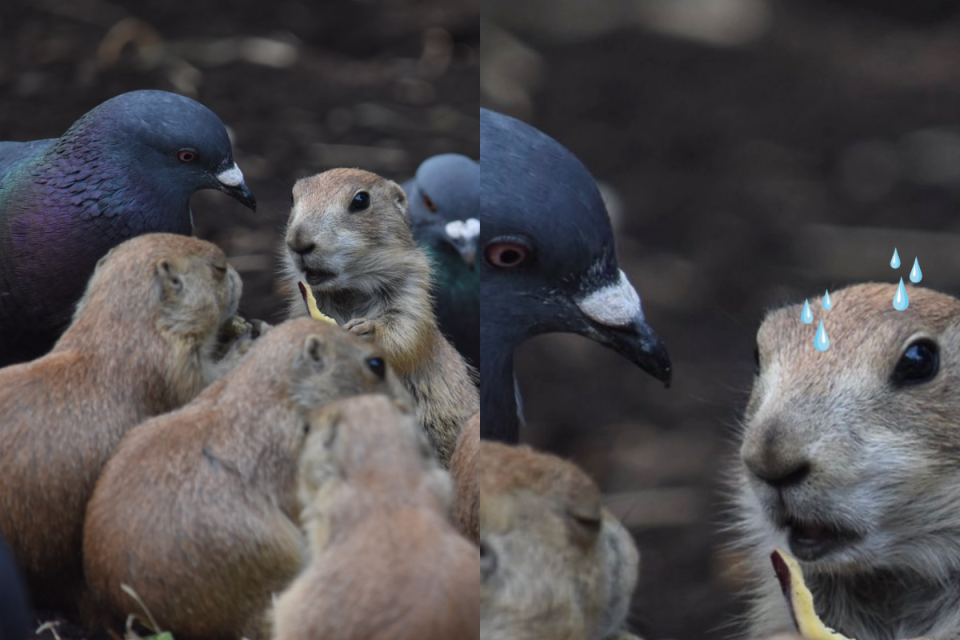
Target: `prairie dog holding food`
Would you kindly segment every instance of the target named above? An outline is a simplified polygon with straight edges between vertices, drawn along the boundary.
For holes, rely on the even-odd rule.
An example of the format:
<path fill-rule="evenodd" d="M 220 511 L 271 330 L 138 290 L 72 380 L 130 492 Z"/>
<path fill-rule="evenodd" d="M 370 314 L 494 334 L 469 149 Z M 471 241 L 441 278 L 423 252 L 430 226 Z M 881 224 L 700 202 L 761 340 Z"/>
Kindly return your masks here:
<path fill-rule="evenodd" d="M 311 288 L 320 310 L 356 335 L 370 338 L 383 349 L 389 362 L 415 399 L 418 419 L 432 440 L 443 466 L 448 467 L 462 425 L 479 410 L 479 396 L 467 364 L 438 330 L 430 296 L 430 266 L 425 252 L 416 245 L 409 227 L 406 196 L 400 186 L 375 174 L 353 169 L 335 169 L 298 181 L 293 188 L 293 204 L 286 236 L 286 271 L 291 287 L 290 317 L 307 313 L 295 284 L 304 279 Z"/>
<path fill-rule="evenodd" d="M 824 316 L 831 343 L 824 353 L 813 348 L 818 323 L 802 324 L 799 304 L 768 313 L 758 332 L 758 371 L 745 415 L 739 474 L 739 509 L 743 548 L 750 553 L 758 582 L 757 598 L 752 609 L 750 636 L 764 636 L 794 628 L 768 558 L 775 547 L 786 549 L 799 560 L 819 614 L 826 626 L 857 640 L 900 640 L 918 637 L 941 640 L 960 638 L 960 394 L 960 300 L 926 289 L 909 287 L 909 308 L 898 312 L 892 305 L 896 285 L 871 283 L 852 286 L 830 294 L 834 305 Z"/>
<path fill-rule="evenodd" d="M 639 556 L 630 534 L 602 504 L 601 495 L 595 483 L 573 464 L 523 446 L 512 446 L 481 440 L 477 478 L 479 487 L 479 526 L 482 586 L 480 626 L 480 640 L 619 640 L 634 637 L 623 630 L 637 576 Z"/>
<path fill-rule="evenodd" d="M 131 586 L 163 629 L 172 631 L 176 638 L 267 637 L 266 615 L 273 594 L 282 591 L 302 567 L 306 542 L 298 529 L 300 508 L 296 495 L 297 463 L 308 427 L 306 412 L 348 395 L 376 392 L 410 401 L 407 392 L 389 369 L 379 348 L 326 323 L 304 318 L 285 322 L 259 338 L 237 368 L 180 410 L 148 421 L 127 435 L 105 469 L 88 508 L 84 537 L 84 561 L 87 580 L 99 603 L 117 620 L 140 607 L 120 588 L 121 582 Z"/>
<path fill-rule="evenodd" d="M 126 432 L 147 418 L 175 409 L 191 400 L 205 385 L 219 330 L 236 311 L 242 282 L 217 246 L 181 235 L 151 234 L 138 237 L 114 248 L 100 261 L 79 304 L 72 323 L 50 354 L 32 362 L 0 369 L 0 527 L 38 603 L 73 606 L 82 580 L 81 551 L 84 513 L 99 473 Z"/>
<path fill-rule="evenodd" d="M 449 474 L 438 466 L 432 447 L 413 416 L 397 403 L 381 395 L 363 395 L 337 402 L 311 415 L 311 429 L 302 458 L 300 474 L 300 494 L 304 507 L 303 517 L 312 555 L 309 565 L 276 603 L 274 640 L 477 640 L 480 595 L 478 550 L 457 534 L 449 520 L 452 492 Z"/>

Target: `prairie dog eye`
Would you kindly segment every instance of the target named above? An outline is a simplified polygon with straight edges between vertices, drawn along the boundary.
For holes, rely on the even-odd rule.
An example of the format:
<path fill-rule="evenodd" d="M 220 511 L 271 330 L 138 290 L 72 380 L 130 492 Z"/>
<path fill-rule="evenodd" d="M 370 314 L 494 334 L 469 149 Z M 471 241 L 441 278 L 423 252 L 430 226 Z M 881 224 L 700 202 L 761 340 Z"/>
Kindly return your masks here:
<path fill-rule="evenodd" d="M 939 347 L 934 341 L 926 338 L 922 338 L 913 342 L 905 349 L 898 362 L 891 377 L 891 381 L 897 386 L 906 386 L 923 383 L 935 378 L 939 370 L 940 361 L 939 356 Z"/>
<path fill-rule="evenodd" d="M 368 208 L 370 204 L 370 196 L 368 192 L 360 191 L 353 198 L 348 209 L 352 212 L 362 211 Z"/>
<path fill-rule="evenodd" d="M 386 370 L 386 366 L 384 360 L 378 357 L 367 358 L 366 363 L 369 369 L 381 380 L 385 378 Z"/>

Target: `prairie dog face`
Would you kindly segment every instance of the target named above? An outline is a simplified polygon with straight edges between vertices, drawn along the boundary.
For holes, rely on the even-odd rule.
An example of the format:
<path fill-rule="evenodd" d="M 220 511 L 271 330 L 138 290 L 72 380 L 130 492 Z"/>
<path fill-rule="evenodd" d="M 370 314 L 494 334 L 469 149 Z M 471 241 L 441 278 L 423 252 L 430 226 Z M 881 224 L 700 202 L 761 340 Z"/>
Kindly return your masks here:
<path fill-rule="evenodd" d="M 568 462 L 524 448 L 482 441 L 478 469 L 482 591 L 481 640 L 533 640 L 547 637 L 559 640 L 601 640 L 609 637 L 622 628 L 636 580 L 639 557 L 630 535 L 602 505 L 600 490 L 582 471 Z"/>
<path fill-rule="evenodd" d="M 238 274 L 228 263 L 223 252 L 213 244 L 193 238 L 169 234 L 149 234 L 132 239 L 116 247 L 99 261 L 84 297 L 78 306 L 75 317 L 79 319 L 86 308 L 97 307 L 98 312 L 118 319 L 156 317 L 156 327 L 163 333 L 200 341 L 213 337 L 218 327 L 235 314 L 242 291 L 242 284 Z M 153 312 L 143 306 L 159 308 Z"/>
<path fill-rule="evenodd" d="M 892 284 L 862 284 L 835 292 L 831 311 L 819 312 L 831 342 L 827 352 L 817 351 L 812 343 L 819 323 L 801 324 L 799 304 L 775 311 L 767 316 L 758 333 L 759 370 L 746 412 L 741 457 L 741 504 L 745 521 L 762 553 L 783 545 L 814 571 L 847 574 L 872 569 L 906 570 L 934 577 L 960 568 L 960 369 L 960 300 L 922 288 L 909 288 L 910 306 L 903 312 L 892 308 L 896 286 Z M 822 309 L 819 299 L 810 308 Z"/>
<path fill-rule="evenodd" d="M 297 404 L 305 410 L 311 410 L 348 396 L 369 393 L 379 393 L 406 401 L 410 400 L 409 395 L 399 378 L 390 370 L 383 352 L 370 342 L 358 339 L 335 326 L 310 319 L 303 319 L 296 322 L 314 324 L 314 329 L 303 339 L 299 354 L 295 357 L 291 374 L 291 394 Z"/>
<path fill-rule="evenodd" d="M 390 261 L 384 260 L 383 252 L 397 249 L 407 250 L 415 246 L 409 227 L 406 196 L 400 186 L 373 173 L 351 169 L 335 169 L 298 181 L 293 188 L 293 207 L 290 215 L 286 237 L 286 261 L 289 272 L 299 279 L 304 279 L 318 292 L 345 289 L 365 290 L 389 277 Z"/>
<path fill-rule="evenodd" d="M 222 251 L 209 252 L 205 255 L 173 256 L 159 259 L 156 264 L 155 290 L 161 301 L 163 312 L 160 323 L 169 332 L 182 334 L 203 333 L 220 326 L 236 313 L 242 289 L 241 279 L 233 267 L 228 265 Z"/>

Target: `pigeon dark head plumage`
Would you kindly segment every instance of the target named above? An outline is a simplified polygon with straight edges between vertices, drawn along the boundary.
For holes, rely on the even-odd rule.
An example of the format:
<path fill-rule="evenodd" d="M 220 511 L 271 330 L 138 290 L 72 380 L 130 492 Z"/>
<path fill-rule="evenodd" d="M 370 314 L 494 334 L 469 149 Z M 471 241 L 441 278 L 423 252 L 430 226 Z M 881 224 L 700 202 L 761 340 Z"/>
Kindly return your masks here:
<path fill-rule="evenodd" d="M 664 383 L 670 382 L 671 366 L 666 347 L 645 321 L 637 292 L 617 265 L 614 239 L 607 211 L 592 175 L 572 153 L 547 135 L 511 117 L 480 109 L 481 223 L 478 266 L 483 314 L 481 329 L 481 430 L 483 437 L 517 443 L 520 425 L 513 382 L 513 349 L 532 336 L 552 332 L 578 333 L 611 348 Z"/>
<path fill-rule="evenodd" d="M 435 308 L 440 329 L 473 365 L 479 365 L 479 331 L 478 278 L 475 270 L 476 244 L 479 233 L 480 167 L 473 159 L 458 154 L 444 154 L 429 158 L 420 165 L 414 178 L 403 185 L 408 197 L 412 231 L 417 241 L 430 255 L 433 265 Z"/>
<path fill-rule="evenodd" d="M 23 143 L 0 141 L 0 366 L 37 357 L 48 351 L 65 327 L 97 261 L 113 247 L 131 237 L 154 231 L 190 235 L 193 226 L 189 198 L 197 190 L 217 188 L 254 210 L 256 202 L 234 160 L 231 144 L 223 123 L 211 110 L 188 98 L 162 91 L 135 91 L 108 100 L 81 117 L 60 138 Z"/>

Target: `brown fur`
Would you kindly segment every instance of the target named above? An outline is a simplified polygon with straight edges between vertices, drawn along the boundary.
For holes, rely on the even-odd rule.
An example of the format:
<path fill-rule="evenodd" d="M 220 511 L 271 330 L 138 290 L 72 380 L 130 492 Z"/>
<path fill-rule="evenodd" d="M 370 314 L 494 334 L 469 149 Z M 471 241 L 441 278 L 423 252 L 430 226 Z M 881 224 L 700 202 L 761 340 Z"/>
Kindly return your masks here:
<path fill-rule="evenodd" d="M 757 637 L 794 628 L 770 565 L 769 556 L 774 548 L 806 550 L 799 541 L 809 536 L 826 544 L 800 561 L 824 624 L 857 640 L 895 640 L 920 636 L 938 640 L 960 638 L 960 456 L 960 368 L 960 299 L 926 289 L 907 286 L 911 305 L 902 312 L 892 307 L 896 284 L 869 283 L 831 292 L 832 310 L 822 311 L 820 299 L 809 299 L 816 318 L 810 326 L 800 323 L 801 305 L 774 310 L 765 319 L 757 335 L 760 366 L 745 414 L 739 478 L 739 511 L 743 549 L 750 554 L 759 583 L 751 614 L 751 633 Z M 934 376 L 903 385 L 893 377 L 899 362 L 917 339 L 927 339 L 939 346 L 939 368 Z M 821 316 L 831 343 L 826 353 L 815 350 L 813 342 Z M 842 538 L 828 535 L 829 530 L 845 532 L 846 544 L 826 545 Z"/>
<path fill-rule="evenodd" d="M 234 313 L 242 289 L 238 275 L 227 264 L 224 254 L 211 243 L 176 235 L 156 234 L 140 236 L 115 248 L 99 262 L 70 326 L 49 355 L 32 362 L 0 369 L 0 525 L 39 602 L 74 601 L 82 576 L 80 557 L 84 511 L 102 467 L 127 430 L 146 419 L 178 407 L 192 399 L 204 386 L 219 326 Z"/>
<path fill-rule="evenodd" d="M 460 533 L 475 543 L 479 543 L 479 494 L 477 484 L 477 465 L 480 447 L 480 414 L 477 414 L 465 425 L 458 439 L 457 447 L 451 460 L 451 473 L 455 487 L 454 510 L 454 521 Z"/>
<path fill-rule="evenodd" d="M 482 588 L 480 628 L 482 640 L 602 640 L 631 637 L 622 631 L 635 581 L 639 557 L 630 535 L 603 506 L 597 485 L 573 464 L 525 447 L 515 447 L 481 440 L 478 474 Z"/>
<path fill-rule="evenodd" d="M 278 325 L 257 341 L 238 367 L 179 411 L 149 421 L 127 435 L 105 469 L 88 510 L 84 540 L 85 568 L 88 582 L 98 599 L 116 618 L 140 609 L 119 589 L 122 582 L 133 587 L 161 626 L 181 638 L 265 637 L 264 618 L 272 594 L 281 591 L 301 568 L 305 542 L 298 529 L 299 508 L 296 496 L 296 467 L 306 428 L 306 411 L 342 397 L 371 391 L 407 398 L 404 388 L 388 369 L 383 380 L 369 367 L 370 358 L 383 358 L 380 350 L 329 324 L 305 318 Z"/>
<path fill-rule="evenodd" d="M 276 603 L 274 640 L 467 640 L 478 638 L 479 596 L 479 566 L 477 549 L 457 535 L 450 522 L 451 490 L 449 475 L 438 467 L 431 448 L 413 417 L 383 396 L 365 395 L 339 402 L 311 416 L 311 431 L 301 464 L 301 495 L 312 558 L 310 565 Z"/>
<path fill-rule="evenodd" d="M 370 338 L 384 350 L 390 363 L 416 400 L 418 418 L 435 445 L 442 464 L 448 466 L 462 425 L 479 409 L 479 397 L 468 365 L 438 330 L 430 296 L 430 266 L 425 253 L 414 243 L 407 215 L 407 198 L 398 184 L 371 173 L 353 169 L 335 169 L 298 181 L 293 190 L 294 203 L 287 230 L 286 270 L 291 286 L 290 316 L 306 315 L 306 310 L 297 290 L 296 281 L 308 278 L 307 268 L 336 274 L 325 281 L 311 286 L 320 310 L 357 335 Z M 364 211 L 348 211 L 352 199 L 361 190 L 370 194 L 370 207 Z M 306 252 L 302 258 L 295 249 Z"/>

